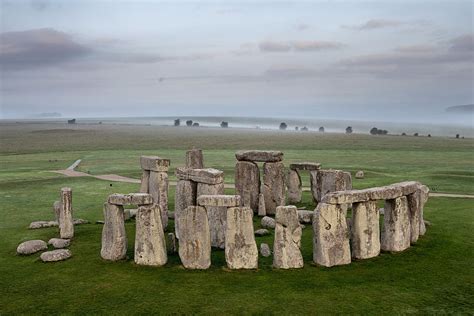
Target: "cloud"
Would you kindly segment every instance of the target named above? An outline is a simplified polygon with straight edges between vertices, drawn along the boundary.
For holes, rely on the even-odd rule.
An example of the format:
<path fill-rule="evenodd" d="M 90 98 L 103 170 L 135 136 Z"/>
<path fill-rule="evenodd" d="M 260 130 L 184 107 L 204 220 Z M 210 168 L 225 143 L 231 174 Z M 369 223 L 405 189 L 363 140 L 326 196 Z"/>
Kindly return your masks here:
<path fill-rule="evenodd" d="M 371 19 L 360 25 L 344 26 L 342 27 L 349 28 L 359 30 L 372 30 L 386 28 L 391 28 L 400 26 L 404 24 L 406 23 L 404 23 L 396 20 L 380 19 Z"/>
<path fill-rule="evenodd" d="M 474 34 L 467 34 L 455 38 L 450 41 L 451 47 L 450 46 L 450 51 L 457 52 L 470 52 L 474 51 Z"/>
<path fill-rule="evenodd" d="M 89 48 L 74 41 L 70 34 L 48 28 L 23 31 L 0 33 L 0 66 L 4 69 L 17 69 L 30 68 L 54 64 L 82 57 L 88 55 L 91 51 Z"/>
<path fill-rule="evenodd" d="M 338 49 L 344 46 L 342 43 L 330 41 L 294 41 L 272 42 L 266 41 L 259 44 L 260 51 L 267 52 L 287 52 L 292 51 L 303 52 L 318 51 L 323 50 Z"/>
<path fill-rule="evenodd" d="M 302 23 L 300 24 L 299 24 L 295 26 L 296 30 L 301 31 L 303 31 L 308 29 L 311 27 L 308 24 Z"/>
<path fill-rule="evenodd" d="M 395 49 L 397 52 L 406 53 L 422 53 L 433 52 L 437 49 L 433 46 L 431 45 L 427 45 L 421 44 L 419 45 L 413 45 L 405 46 L 401 46 Z"/>
<path fill-rule="evenodd" d="M 291 46 L 289 43 L 285 42 L 278 42 L 264 41 L 266 42 L 261 42 L 259 45 L 260 50 L 266 52 L 287 52 L 291 50 Z"/>

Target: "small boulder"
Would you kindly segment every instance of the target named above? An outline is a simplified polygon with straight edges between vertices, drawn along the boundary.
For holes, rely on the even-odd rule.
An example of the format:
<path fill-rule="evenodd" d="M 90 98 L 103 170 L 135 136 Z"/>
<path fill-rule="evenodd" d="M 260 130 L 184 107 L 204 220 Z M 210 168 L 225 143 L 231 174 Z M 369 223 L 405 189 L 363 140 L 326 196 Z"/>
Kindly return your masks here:
<path fill-rule="evenodd" d="M 29 229 L 36 229 L 52 227 L 56 227 L 59 225 L 57 221 L 33 221 L 35 222 L 31 222 L 29 226 Z"/>
<path fill-rule="evenodd" d="M 312 211 L 302 210 L 298 210 L 298 218 L 300 223 L 303 224 L 311 224 L 313 219 L 313 216 L 314 212 Z"/>
<path fill-rule="evenodd" d="M 39 251 L 46 250 L 48 247 L 46 242 L 42 240 L 31 240 L 21 243 L 17 248 L 17 254 L 22 255 L 28 255 L 33 254 Z"/>
<path fill-rule="evenodd" d="M 59 249 L 66 248 L 70 246 L 70 241 L 69 239 L 53 238 L 48 241 L 48 244 L 53 246 L 54 248 Z"/>
<path fill-rule="evenodd" d="M 260 244 L 260 252 L 261 256 L 266 257 L 272 256 L 271 255 L 271 250 L 268 244 L 264 243 Z"/>
<path fill-rule="evenodd" d="M 433 225 L 432 224 L 430 221 L 426 220 L 424 220 L 424 222 L 425 226 L 429 227 Z"/>
<path fill-rule="evenodd" d="M 270 217 L 266 216 L 262 218 L 261 222 L 261 226 L 268 229 L 274 229 L 276 225 L 275 219 L 274 219 Z"/>
<path fill-rule="evenodd" d="M 58 250 L 48 251 L 41 254 L 40 259 L 44 262 L 54 262 L 66 260 L 72 256 L 72 253 L 67 249 L 56 249 Z"/>
<path fill-rule="evenodd" d="M 365 176 L 364 171 L 358 171 L 357 173 L 356 171 L 355 178 L 358 179 L 364 179 Z"/>
<path fill-rule="evenodd" d="M 73 221 L 74 225 L 77 225 L 87 224 L 91 223 L 87 220 L 82 219 L 78 218 L 79 219 L 74 219 Z"/>
<path fill-rule="evenodd" d="M 259 229 L 255 231 L 255 235 L 258 236 L 265 236 L 270 234 L 269 230 L 265 229 Z"/>
<path fill-rule="evenodd" d="M 384 211 L 385 212 L 384 208 L 379 208 L 379 211 L 380 215 L 384 215 Z"/>
<path fill-rule="evenodd" d="M 105 222 L 101 220 L 98 220 L 94 223 L 98 224 L 102 224 L 101 225 L 105 224 Z"/>

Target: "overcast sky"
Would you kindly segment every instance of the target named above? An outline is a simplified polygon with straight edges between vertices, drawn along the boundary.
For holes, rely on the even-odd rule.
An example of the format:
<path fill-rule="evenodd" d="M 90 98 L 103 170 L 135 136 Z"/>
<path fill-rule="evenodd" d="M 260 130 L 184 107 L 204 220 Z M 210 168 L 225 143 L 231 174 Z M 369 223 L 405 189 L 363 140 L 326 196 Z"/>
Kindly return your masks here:
<path fill-rule="evenodd" d="M 441 113 L 447 106 L 473 103 L 474 67 L 473 2 L 452 0 L 440 1 L 395 0 L 391 1 L 297 1 L 293 2 L 257 1 L 170 2 L 148 1 L 45 1 L 1 0 L 0 28 L 1 104 L 1 117 L 23 117 L 45 112 L 59 112 L 66 116 L 125 116 L 214 115 L 318 117 L 375 118 L 389 120 L 396 116 L 423 120 L 424 113 Z"/>

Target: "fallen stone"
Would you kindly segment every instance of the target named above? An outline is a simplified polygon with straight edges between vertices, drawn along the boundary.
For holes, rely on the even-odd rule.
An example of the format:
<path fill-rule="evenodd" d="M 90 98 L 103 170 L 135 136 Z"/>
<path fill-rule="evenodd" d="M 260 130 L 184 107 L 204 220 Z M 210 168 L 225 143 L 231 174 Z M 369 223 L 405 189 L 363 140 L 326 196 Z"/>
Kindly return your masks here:
<path fill-rule="evenodd" d="M 153 202 L 160 206 L 163 229 L 166 229 L 168 224 L 168 186 L 169 188 L 168 173 L 166 172 L 162 172 L 150 171 L 149 186 L 149 192 L 152 197 Z"/>
<path fill-rule="evenodd" d="M 264 243 L 260 244 L 260 252 L 261 256 L 266 257 L 270 257 L 271 255 L 271 250 L 268 244 Z"/>
<path fill-rule="evenodd" d="M 384 209 L 385 209 L 384 222 L 381 238 L 381 249 L 385 251 L 398 252 L 408 249 L 410 245 L 411 236 L 410 231 L 410 222 L 407 198 L 403 195 L 402 197 L 386 201 Z"/>
<path fill-rule="evenodd" d="M 364 179 L 365 176 L 364 171 L 358 171 L 357 173 L 356 171 L 355 178 L 358 179 Z"/>
<path fill-rule="evenodd" d="M 286 196 L 285 173 L 285 169 L 283 163 L 279 162 L 271 162 L 273 163 L 266 162 L 263 166 L 263 191 L 265 202 L 266 215 L 274 215 L 277 207 L 285 205 Z"/>
<path fill-rule="evenodd" d="M 175 220 L 175 235 L 179 240 L 180 236 L 179 218 L 184 212 L 187 207 L 192 206 L 196 204 L 196 198 L 197 184 L 191 181 L 185 180 L 179 180 L 176 185 L 175 198 L 175 210 L 174 214 Z"/>
<path fill-rule="evenodd" d="M 140 206 L 143 205 L 153 204 L 153 199 L 151 195 L 152 194 L 144 193 L 131 193 L 130 196 L 131 203 L 129 204 L 138 205 Z"/>
<path fill-rule="evenodd" d="M 238 161 L 235 166 L 235 193 L 241 196 L 242 205 L 246 207 L 250 207 L 254 212 L 258 211 L 259 203 L 259 195 L 261 183 L 260 180 L 260 172 L 258 167 L 256 163 L 244 161 Z"/>
<path fill-rule="evenodd" d="M 160 157 L 156 156 L 141 156 L 140 159 L 141 168 L 144 170 L 147 170 L 159 172 L 166 172 L 169 170 L 170 164 L 170 160 L 168 159 L 164 159 Z"/>
<path fill-rule="evenodd" d="M 102 236 L 101 257 L 106 260 L 115 261 L 121 260 L 126 257 L 127 247 L 127 239 L 124 220 L 124 211 L 123 206 L 108 203 L 104 203 L 104 219 L 105 223 L 103 227 Z"/>
<path fill-rule="evenodd" d="M 300 268 L 304 267 L 303 258 L 300 250 L 301 244 L 302 229 L 299 225 L 297 208 L 294 206 L 279 206 L 276 211 L 276 220 L 275 237 L 273 253 L 273 267 L 280 269 L 291 269 Z"/>
<path fill-rule="evenodd" d="M 228 268 L 231 269 L 258 269 L 258 250 L 255 240 L 252 216 L 253 218 L 253 211 L 247 207 L 236 207 L 227 209 L 227 224 L 225 238 L 225 256 Z"/>
<path fill-rule="evenodd" d="M 211 264 L 211 248 L 209 224 L 207 213 L 204 207 L 194 206 L 190 206 L 185 209 L 183 213 L 178 219 L 180 228 L 179 245 L 179 254 L 183 266 L 187 269 L 208 269 Z"/>
<path fill-rule="evenodd" d="M 148 170 L 143 170 L 141 178 L 140 192 L 143 193 L 148 193 L 149 191 L 149 183 L 150 171 Z"/>
<path fill-rule="evenodd" d="M 224 182 L 224 173 L 223 171 L 211 168 L 201 169 L 195 169 L 177 168 L 175 173 L 177 178 L 181 180 L 189 180 L 200 183 L 211 184 L 218 184 Z"/>
<path fill-rule="evenodd" d="M 282 161 L 283 157 L 283 153 L 280 151 L 269 151 L 249 150 L 245 150 L 243 151 L 238 151 L 235 155 L 237 160 L 241 161 L 264 162 L 278 162 Z"/>
<path fill-rule="evenodd" d="M 211 242 L 211 246 L 216 248 L 225 249 L 225 234 L 227 215 L 227 206 L 206 206 L 205 208 L 207 212 L 209 222 Z M 224 183 L 216 184 L 214 185 L 202 183 L 198 183 L 197 190 L 197 196 L 222 196 L 224 193 Z"/>
<path fill-rule="evenodd" d="M 316 171 L 321 169 L 321 164 L 319 163 L 306 162 L 302 162 L 300 163 L 294 163 L 290 164 L 290 169 L 293 170 L 299 170 Z"/>
<path fill-rule="evenodd" d="M 48 247 L 46 242 L 42 240 L 29 240 L 31 241 L 26 241 L 20 244 L 17 248 L 17 254 L 22 255 L 29 255 L 44 250 L 46 250 Z"/>
<path fill-rule="evenodd" d="M 120 205 L 128 205 L 132 204 L 131 201 L 131 196 L 127 194 L 121 194 L 115 193 L 110 195 L 109 196 L 107 201 L 109 204 Z"/>
<path fill-rule="evenodd" d="M 56 221 L 33 221 L 35 222 L 31 222 L 29 226 L 29 229 L 38 229 L 42 228 L 55 227 L 59 226 L 58 222 Z"/>
<path fill-rule="evenodd" d="M 69 239 L 51 238 L 48 242 L 48 244 L 53 246 L 54 248 L 59 249 L 66 248 L 70 246 L 70 241 Z"/>
<path fill-rule="evenodd" d="M 288 191 L 287 193 L 288 203 L 293 204 L 301 202 L 302 196 L 302 185 L 301 178 L 297 170 L 290 169 L 288 174 L 287 183 Z"/>
<path fill-rule="evenodd" d="M 266 216 L 265 199 L 263 193 L 261 193 L 259 194 L 258 207 L 258 216 Z"/>
<path fill-rule="evenodd" d="M 59 249 L 55 250 L 49 251 L 43 253 L 40 255 L 40 259 L 44 262 L 53 262 L 62 261 L 70 258 L 72 255 L 71 251 L 67 249 Z"/>
<path fill-rule="evenodd" d="M 167 256 L 166 243 L 164 235 L 160 209 L 158 205 L 155 204 L 151 205 L 145 205 L 138 208 L 136 219 L 135 255 L 134 258 L 135 263 L 139 265 L 154 266 L 164 266 L 167 262 Z"/>
<path fill-rule="evenodd" d="M 100 220 L 98 220 L 94 223 L 98 224 L 102 224 L 101 225 L 105 224 L 105 222 Z"/>
<path fill-rule="evenodd" d="M 379 222 L 380 214 L 378 210 L 376 201 L 370 201 L 368 202 L 354 203 L 352 211 L 351 232 L 352 257 L 358 259 L 366 259 L 378 256 L 380 253 L 380 233 Z"/>
<path fill-rule="evenodd" d="M 313 220 L 314 211 L 300 210 L 298 210 L 298 218 L 300 223 L 305 224 L 311 224 Z"/>
<path fill-rule="evenodd" d="M 235 207 L 240 206 L 241 202 L 241 199 L 239 195 L 200 195 L 197 199 L 197 203 L 199 206 L 203 206 L 224 207 Z"/>
<path fill-rule="evenodd" d="M 430 221 L 426 220 L 424 220 L 424 222 L 425 226 L 429 227 L 433 225 L 432 224 Z"/>
<path fill-rule="evenodd" d="M 270 234 L 269 230 L 265 229 L 259 229 L 255 231 L 255 235 L 260 237 L 265 236 Z"/>
<path fill-rule="evenodd" d="M 64 239 L 68 239 L 73 238 L 74 234 L 73 209 L 72 211 L 72 189 L 66 187 L 61 189 L 61 207 L 59 219 L 59 229 L 60 237 Z"/>
<path fill-rule="evenodd" d="M 173 254 L 177 252 L 177 245 L 176 238 L 174 233 L 168 233 L 167 236 L 166 243 L 166 247 L 168 254 Z"/>
<path fill-rule="evenodd" d="M 261 219 L 261 225 L 263 228 L 274 229 L 276 225 L 275 219 L 274 219 L 270 217 L 266 216 Z"/>
<path fill-rule="evenodd" d="M 186 152 L 186 168 L 197 169 L 203 169 L 204 167 L 203 158 L 203 154 L 201 149 L 191 149 Z"/>

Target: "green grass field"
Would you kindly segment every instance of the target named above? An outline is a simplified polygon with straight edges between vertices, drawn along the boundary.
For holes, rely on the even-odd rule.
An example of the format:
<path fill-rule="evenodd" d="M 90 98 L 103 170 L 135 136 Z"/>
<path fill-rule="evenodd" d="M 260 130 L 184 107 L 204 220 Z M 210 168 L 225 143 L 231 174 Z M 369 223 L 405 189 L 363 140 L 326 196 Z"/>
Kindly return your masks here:
<path fill-rule="evenodd" d="M 138 178 L 141 172 L 138 161 L 140 154 L 151 154 L 170 158 L 173 168 L 183 166 L 185 150 L 193 146 L 204 149 L 205 165 L 225 170 L 226 182 L 233 182 L 234 152 L 240 149 L 277 149 L 285 152 L 285 165 L 298 161 L 322 162 L 324 168 L 339 168 L 353 172 L 364 169 L 367 177 L 363 180 L 354 180 L 354 188 L 364 188 L 408 180 L 419 180 L 436 192 L 474 194 L 474 140 L 463 139 L 328 134 L 181 128 L 121 125 L 79 125 L 71 128 L 62 124 L 0 124 L 0 197 L 2 206 L 0 216 L 0 314 L 143 314 L 147 313 L 176 314 L 343 314 L 405 314 L 409 313 L 474 314 L 474 244 L 472 232 L 474 228 L 474 200 L 455 198 L 431 198 L 425 209 L 425 218 L 432 223 L 424 237 L 406 252 L 395 254 L 385 253 L 374 259 L 354 262 L 348 266 L 329 268 L 312 265 L 312 231 L 309 225 L 303 231 L 302 253 L 305 259 L 304 270 L 280 271 L 271 269 L 271 258 L 260 258 L 259 271 L 227 271 L 223 251 L 213 251 L 212 268 L 206 271 L 188 271 L 183 269 L 177 255 L 169 256 L 169 263 L 163 268 L 138 267 L 133 262 L 134 221 L 127 222 L 129 242 L 129 260 L 115 263 L 105 262 L 99 257 L 102 225 L 93 224 L 78 226 L 71 248 L 74 257 L 67 261 L 53 264 L 44 264 L 39 261 L 39 254 L 26 257 L 16 256 L 16 247 L 20 242 L 35 238 L 47 240 L 58 235 L 57 228 L 27 230 L 30 221 L 52 219 L 52 202 L 58 199 L 59 189 L 64 186 L 72 186 L 75 217 L 96 221 L 102 219 L 102 205 L 108 195 L 114 192 L 126 193 L 137 191 L 139 185 L 98 180 L 93 178 L 69 178 L 49 171 L 66 168 L 77 159 L 84 160 L 78 170 L 95 174 L 116 174 Z M 305 192 L 301 205 L 314 210 L 309 193 Z M 266 242 L 272 244 L 273 235 L 257 238 L 257 243 Z M 170 187 L 170 210 L 174 210 L 174 188 Z M 255 217 L 255 228 L 261 227 Z"/>

